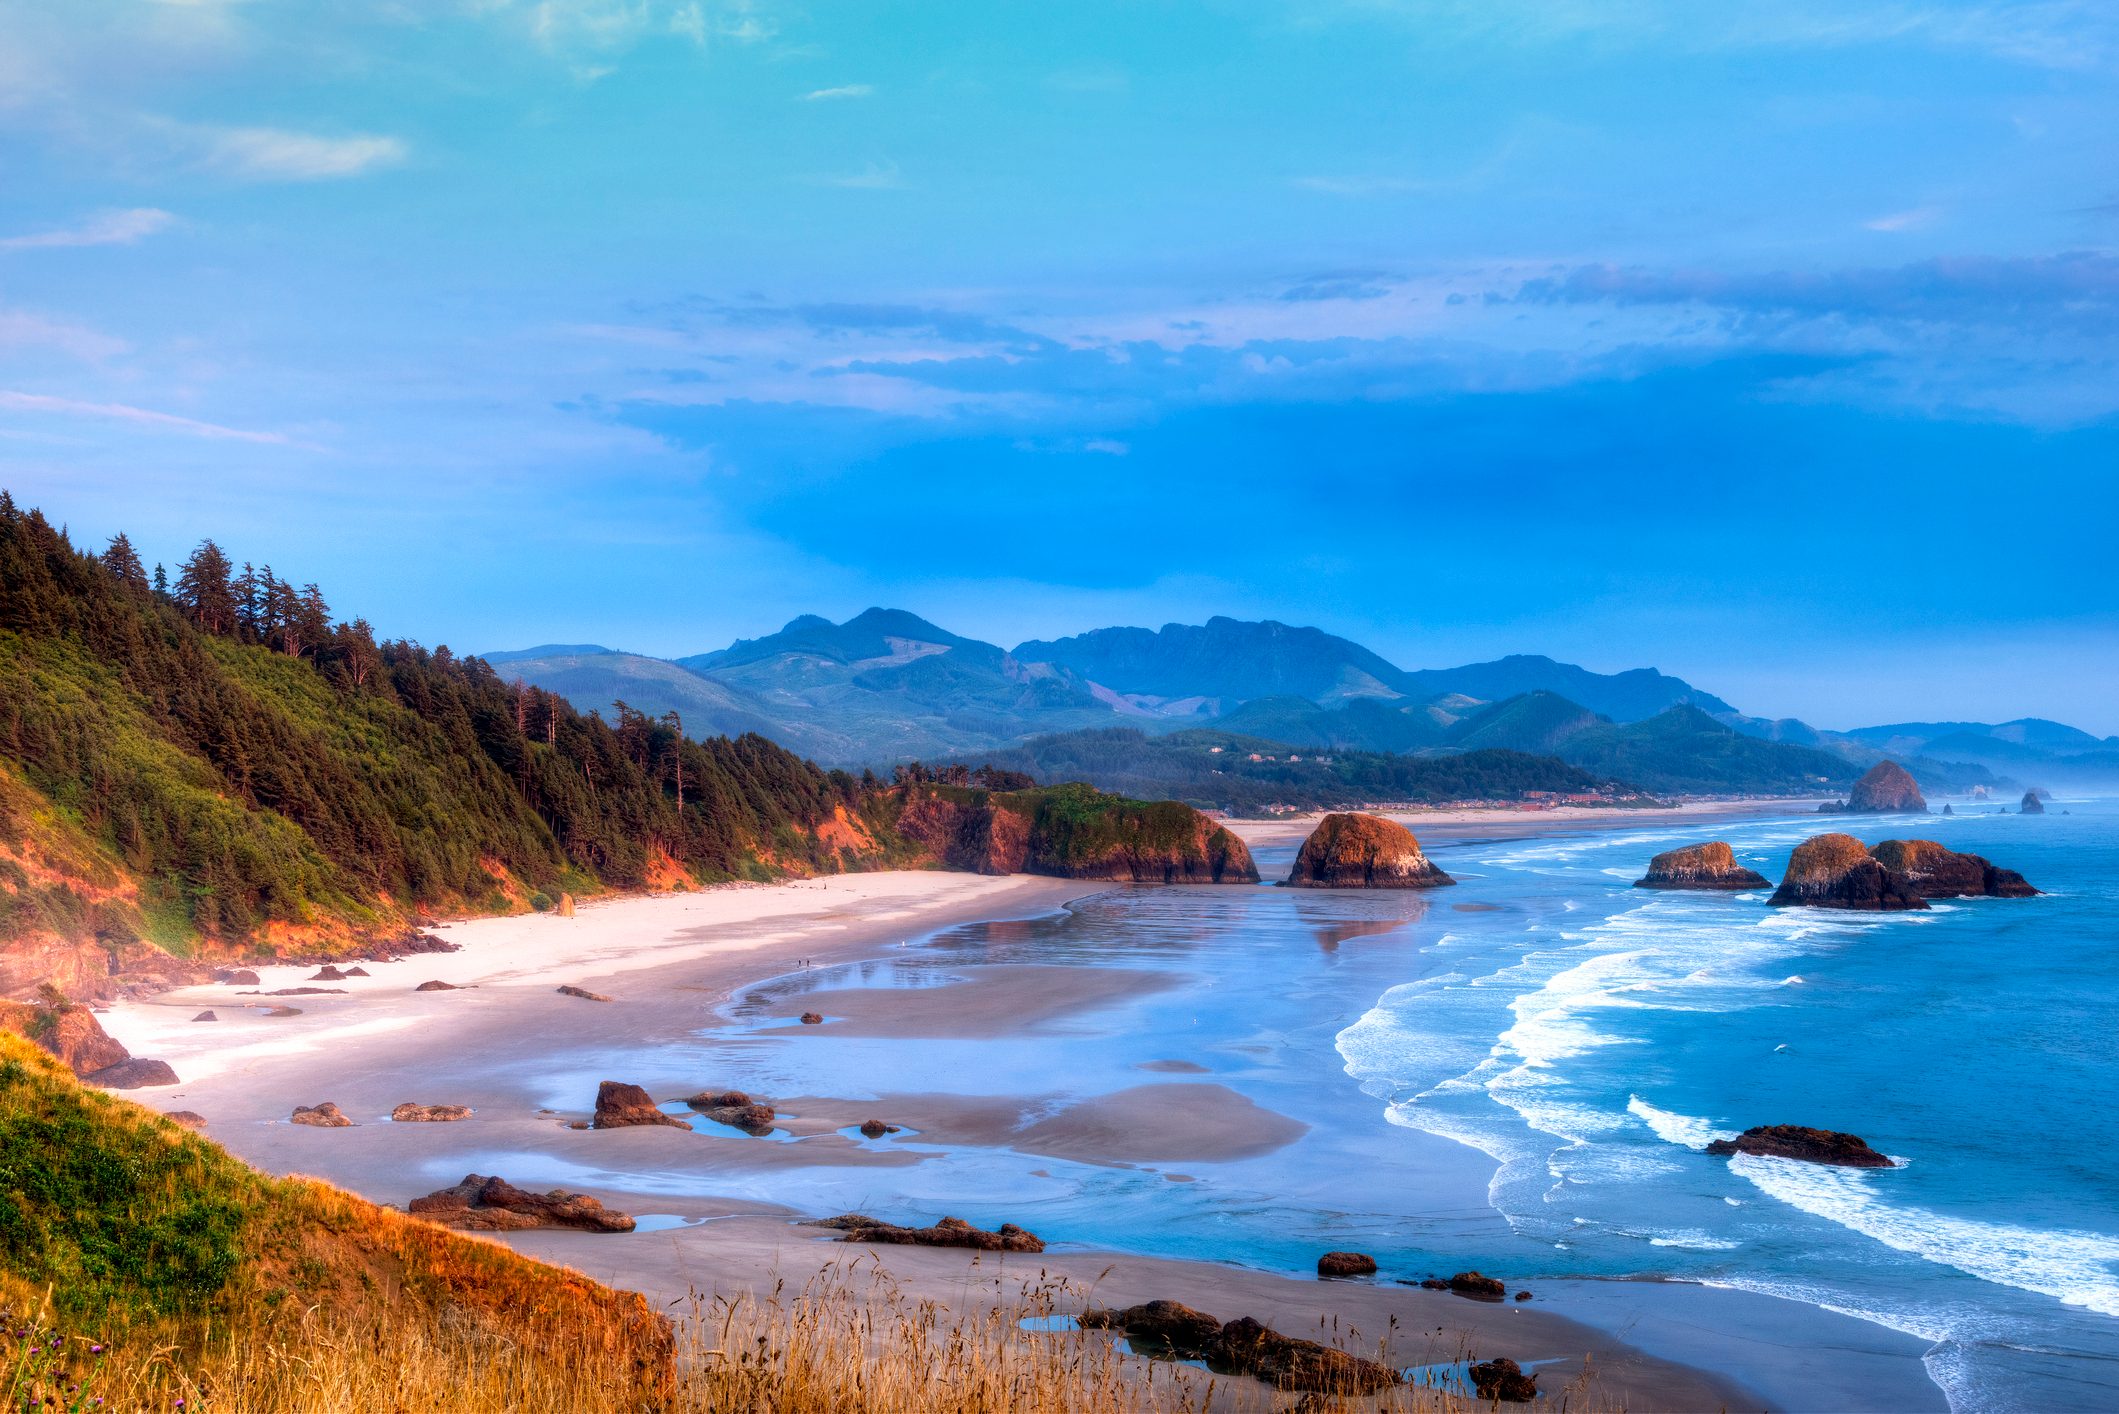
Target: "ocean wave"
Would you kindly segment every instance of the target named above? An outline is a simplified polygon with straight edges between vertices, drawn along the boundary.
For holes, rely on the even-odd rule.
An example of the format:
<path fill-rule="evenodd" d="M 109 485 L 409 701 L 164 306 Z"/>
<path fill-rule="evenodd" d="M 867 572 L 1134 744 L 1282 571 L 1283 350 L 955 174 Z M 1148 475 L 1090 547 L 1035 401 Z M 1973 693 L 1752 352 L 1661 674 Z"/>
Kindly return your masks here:
<path fill-rule="evenodd" d="M 1667 1143 L 1700 1150 L 1712 1141 L 1736 1137 L 1736 1131 L 1719 1129 L 1709 1121 L 1664 1110 L 1636 1095 L 1629 1098 L 1627 1108 L 1629 1112 L 1646 1123 L 1653 1132 Z"/>
<path fill-rule="evenodd" d="M 1651 1246 L 1703 1251 L 1726 1251 L 1739 1249 L 1743 1244 L 1737 1241 L 1715 1237 L 1704 1232 L 1692 1231 L 1681 1231 L 1676 1233 L 1650 1237 L 1649 1242 Z"/>
<path fill-rule="evenodd" d="M 1889 1203 L 1877 1190 L 1882 1171 L 1845 1169 L 1741 1154 L 1731 1161 L 1732 1170 L 1780 1201 L 1904 1252 L 1994 1283 L 2038 1293 L 2109 1316 L 2119 1316 L 2119 1235 L 2079 1230 L 2045 1229 L 1979 1220 Z"/>

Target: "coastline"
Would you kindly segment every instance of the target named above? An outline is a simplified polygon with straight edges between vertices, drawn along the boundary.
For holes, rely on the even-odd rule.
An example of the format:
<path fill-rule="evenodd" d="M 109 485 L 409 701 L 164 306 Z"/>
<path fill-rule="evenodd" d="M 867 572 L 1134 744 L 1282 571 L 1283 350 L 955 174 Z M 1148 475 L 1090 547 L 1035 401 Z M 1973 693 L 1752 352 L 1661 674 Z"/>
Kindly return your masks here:
<path fill-rule="evenodd" d="M 1184 1166 L 1230 1161 L 1286 1143 L 1272 1123 L 1294 1124 L 1175 1064 L 1156 1082 L 1085 1104 L 1027 1092 L 981 1104 L 946 1095 L 778 1096 L 794 1143 L 709 1144 L 679 1129 L 572 1131 L 599 1079 L 633 1080 L 665 1099 L 711 1084 L 696 1036 L 744 1046 L 800 1035 L 795 1000 L 804 969 L 870 962 L 951 924 L 1033 919 L 1110 889 L 1103 883 L 919 873 L 851 876 L 588 904 L 571 920 L 546 915 L 449 924 L 438 931 L 465 950 L 370 966 L 376 976 L 342 983 L 346 995 L 276 998 L 299 1016 L 235 1010 L 264 1001 L 225 987 L 192 987 L 114 1009 L 105 1023 L 134 1049 L 171 1060 L 187 1083 L 134 1097 L 207 1113 L 209 1134 L 263 1169 L 309 1172 L 398 1205 L 475 1169 L 531 1185 L 580 1188 L 637 1215 L 708 1222 L 616 1238 L 557 1232 L 510 1235 L 511 1245 L 666 1301 L 700 1290 L 799 1282 L 866 1249 L 827 1245 L 792 1219 L 825 1215 L 772 1201 L 776 1174 L 823 1161 L 847 1176 L 848 1192 L 895 1193 L 924 1153 L 863 1144 L 839 1132 L 871 1114 L 909 1125 L 927 1146 L 991 1146 L 1122 1168 L 1171 1164 L 1170 1182 L 1189 1182 Z M 1266 1267 L 1075 1247 L 1049 1232 L 1054 1248 L 1009 1270 L 1046 1270 L 1114 1305 L 1171 1296 L 1223 1316 L 1254 1315 L 1294 1332 L 1336 1317 L 1377 1339 L 1388 1328 L 1409 1365 L 1445 1346 L 1542 1362 L 1558 1389 L 1590 1358 L 1603 1396 L 1636 1409 L 1792 1407 L 1804 1349 L 1826 1341 L 1853 1359 L 1871 1326 L 1791 1302 L 1670 1282 L 1544 1282 L 1533 1305 L 1493 1307 L 1385 1282 L 1323 1282 Z M 827 992 L 835 1035 L 901 1042 L 989 1043 L 1188 980 L 1161 967 L 1028 968 L 1015 964 L 965 973 L 933 991 L 854 986 Z M 993 1298 L 993 1256 L 892 1247 L 887 1268 L 916 1295 L 947 1303 Z M 633 1047 L 662 1038 L 671 1053 L 666 1067 L 524 1074 L 525 1057 L 596 1051 L 616 1035 Z M 1483 1201 L 1486 1156 L 1422 1135 L 1438 1208 Z M 1570 820 L 1561 812 L 1488 812 L 1415 826 L 1446 835 L 1622 827 L 1642 819 Z M 1765 1331 L 1732 1339 L 1779 1347 L 1790 1378 L 1779 1391 L 1716 1374 L 1726 1343 L 1687 1334 Z M 403 1099 L 472 1105 L 478 1114 L 462 1125 L 390 1125 L 383 1116 Z M 337 1101 L 361 1127 L 322 1132 L 285 1123 L 290 1107 Z M 910 1195 L 871 1205 L 932 1220 L 945 1210 Z M 260 969 L 264 991 L 304 984 L 309 968 Z M 1687 812 L 1693 818 L 1790 809 L 1763 802 Z M 556 994 L 564 982 L 613 996 L 599 1003 Z M 738 998 L 752 1015 L 739 1025 L 715 1017 Z M 203 1005 L 233 1016 L 213 1025 L 185 1020 Z M 417 982 L 439 978 L 463 990 L 415 994 Z M 1878 1331 L 1878 1352 L 1900 1362 L 1907 1354 Z M 1291 834 L 1295 822 L 1237 822 Z"/>

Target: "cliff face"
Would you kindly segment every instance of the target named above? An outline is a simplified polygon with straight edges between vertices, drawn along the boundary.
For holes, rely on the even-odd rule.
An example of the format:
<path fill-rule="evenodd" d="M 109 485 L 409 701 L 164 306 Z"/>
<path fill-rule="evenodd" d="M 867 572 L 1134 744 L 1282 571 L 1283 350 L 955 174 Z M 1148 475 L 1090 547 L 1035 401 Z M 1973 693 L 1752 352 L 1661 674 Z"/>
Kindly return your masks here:
<path fill-rule="evenodd" d="M 1870 769 L 1853 787 L 1845 808 L 1850 813 L 1927 812 L 1927 804 L 1912 776 L 1895 762 L 1885 761 Z"/>
<path fill-rule="evenodd" d="M 1647 874 L 1634 885 L 1643 888 L 1690 890 L 1738 890 L 1766 887 L 1769 881 L 1754 871 L 1736 864 L 1731 847 L 1726 842 L 1714 841 L 1663 852 L 1652 858 Z"/>
<path fill-rule="evenodd" d="M 1181 884 L 1256 883 L 1259 877 L 1246 845 L 1227 830 L 1193 808 L 1171 802 L 1143 802 L 1107 795 L 1079 785 L 1000 792 L 945 787 L 905 787 L 895 829 L 939 866 L 988 874 L 1024 873 L 1065 878 Z"/>
<path fill-rule="evenodd" d="M 1295 887 L 1364 888 L 1425 888 L 1452 885 L 1457 882 L 1426 858 L 1416 837 L 1402 825 L 1373 815 L 1350 812 L 1327 815 L 1306 840 L 1286 883 Z"/>
<path fill-rule="evenodd" d="M 1775 906 L 1813 906 L 1868 911 L 1920 910 L 1929 906 L 1902 876 L 1886 869 L 1852 836 L 1836 833 L 1812 837 L 1793 851 L 1784 880 L 1768 902 Z"/>
<path fill-rule="evenodd" d="M 2000 868 L 1978 855 L 1954 852 L 1931 840 L 1886 840 L 1871 848 L 1870 853 L 1884 868 L 1903 877 L 1911 889 L 1925 898 L 1972 897 L 2029 897 L 2040 893 L 2016 871 Z"/>

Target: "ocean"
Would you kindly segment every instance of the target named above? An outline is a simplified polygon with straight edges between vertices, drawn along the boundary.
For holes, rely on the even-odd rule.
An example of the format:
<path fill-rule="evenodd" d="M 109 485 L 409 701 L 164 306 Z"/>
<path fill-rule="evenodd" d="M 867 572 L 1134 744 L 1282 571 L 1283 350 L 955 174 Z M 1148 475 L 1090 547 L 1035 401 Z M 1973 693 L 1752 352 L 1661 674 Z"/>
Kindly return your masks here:
<path fill-rule="evenodd" d="M 1063 1243 L 1305 1272 L 1327 1248 L 1358 1248 L 1403 1277 L 1478 1267 L 1518 1285 L 1661 1278 L 1772 1295 L 1844 1313 L 1915 1338 L 1934 1386 L 1955 1410 L 2119 1408 L 2119 1202 L 2112 1095 L 2119 1078 L 2119 802 L 2058 800 L 2048 815 L 1823 818 L 1811 815 L 1687 822 L 1646 813 L 1637 828 L 1549 833 L 1501 828 L 1430 851 L 1460 886 L 1417 894 L 1267 889 L 1112 889 L 1047 916 L 964 926 L 910 941 L 882 960 L 771 979 L 740 997 L 730 1017 L 767 1016 L 798 992 L 827 1012 L 834 987 L 942 986 L 968 966 L 1027 963 L 1151 969 L 1169 985 L 1009 1039 L 705 1038 L 699 1063 L 763 1093 L 855 1096 L 877 1090 L 1045 1096 L 1049 1105 L 1147 1083 L 1214 1083 L 1310 1126 L 1301 1139 L 1262 1156 L 1211 1163 L 1083 1163 L 996 1148 L 938 1149 L 919 1165 L 882 1172 L 799 1166 L 759 1179 L 757 1196 L 801 1206 L 1018 1221 Z M 1767 908 L 1764 893 L 1668 893 L 1630 887 L 1656 851 L 1716 837 L 1771 880 L 1800 840 L 1826 830 L 1936 840 L 2018 870 L 2046 893 L 2037 899 L 1940 901 L 1928 912 L 1880 916 Z M 1709 1139 L 1771 1122 L 1851 1130 L 1903 1164 L 1862 1172 L 1698 1152 Z M 1267 878 L 1285 875 L 1293 849 L 1258 851 Z"/>

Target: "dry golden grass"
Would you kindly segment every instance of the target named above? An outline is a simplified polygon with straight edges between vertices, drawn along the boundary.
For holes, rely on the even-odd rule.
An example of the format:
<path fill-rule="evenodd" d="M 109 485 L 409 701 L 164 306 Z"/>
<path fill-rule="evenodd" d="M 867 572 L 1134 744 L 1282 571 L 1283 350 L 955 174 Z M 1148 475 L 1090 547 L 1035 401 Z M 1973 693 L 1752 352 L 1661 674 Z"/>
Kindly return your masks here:
<path fill-rule="evenodd" d="M 174 1326 L 137 1328 L 108 1348 L 21 1317 L 20 1285 L 2 1282 L 16 1354 L 6 1376 L 6 1407 L 78 1410 L 204 1410 L 227 1414 L 342 1414 L 346 1411 L 449 1411 L 465 1414 L 1062 1414 L 1206 1414 L 1210 1411 L 1386 1411 L 1390 1414 L 1462 1414 L 1495 1406 L 1460 1395 L 1408 1386 L 1368 1400 L 1305 1397 L 1192 1366 L 1128 1356 L 1103 1332 L 1024 1330 L 1023 1320 L 1081 1309 L 1086 1296 L 1061 1281 L 1027 1284 L 1013 1300 L 986 1301 L 966 1314 L 903 1295 L 883 1270 L 828 1266 L 800 1290 L 694 1299 L 677 1321 L 676 1377 L 655 1392 L 610 1379 L 609 1354 L 557 1313 L 533 1322 L 448 1310 L 438 1322 L 412 1309 L 372 1308 L 355 1323 L 320 1307 L 297 1312 L 232 1311 L 203 1336 Z M 1412 1352 L 1373 1346 L 1364 1351 L 1408 1364 L 1453 1362 L 1462 1351 Z M 1577 1388 L 1561 1392 L 1561 1408 L 1585 1411 L 1598 1407 Z"/>

